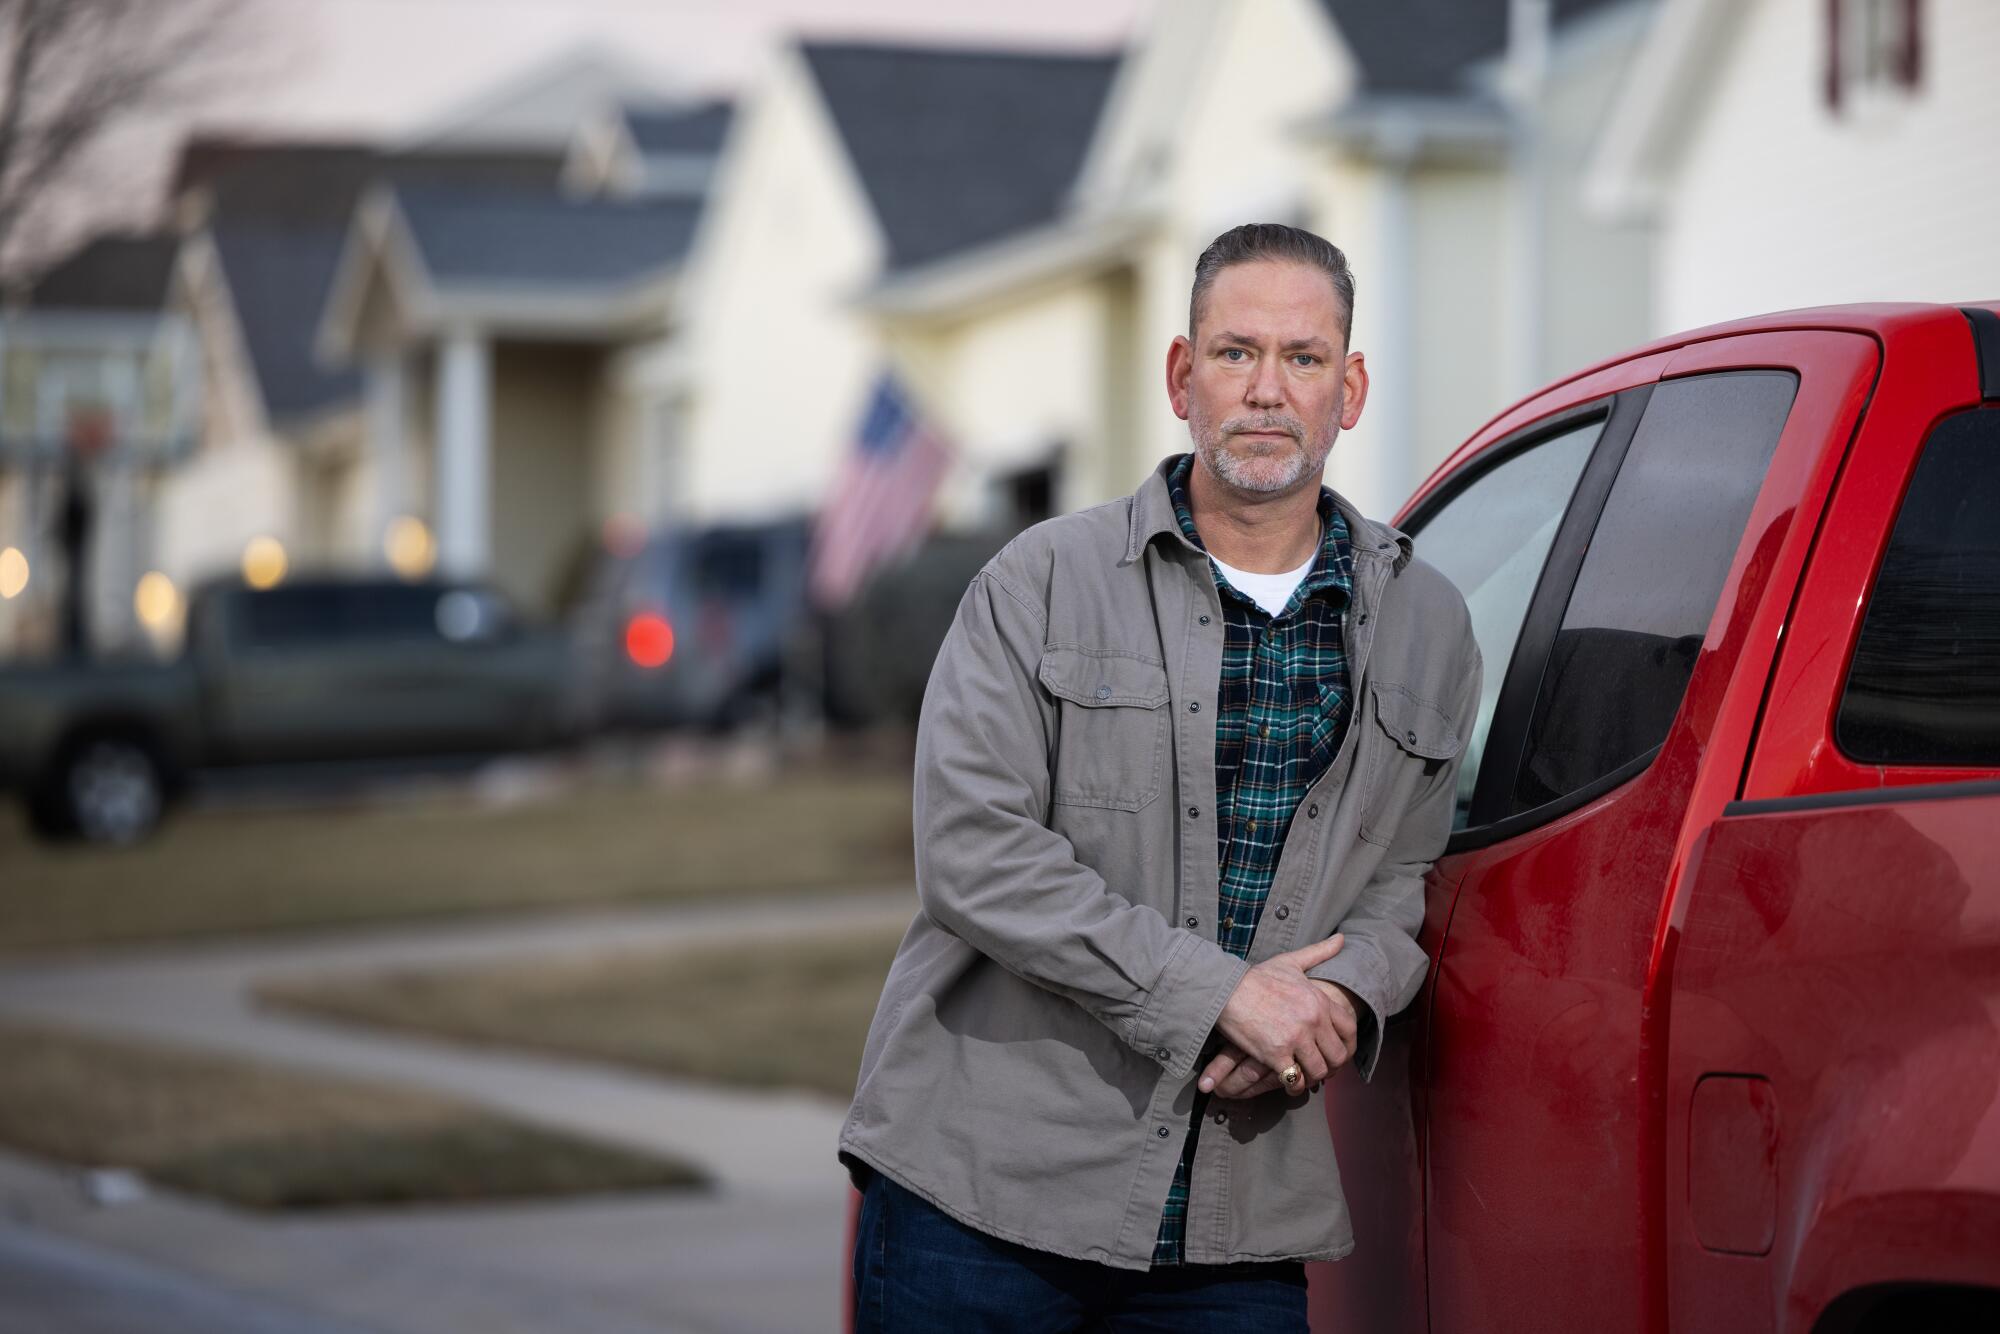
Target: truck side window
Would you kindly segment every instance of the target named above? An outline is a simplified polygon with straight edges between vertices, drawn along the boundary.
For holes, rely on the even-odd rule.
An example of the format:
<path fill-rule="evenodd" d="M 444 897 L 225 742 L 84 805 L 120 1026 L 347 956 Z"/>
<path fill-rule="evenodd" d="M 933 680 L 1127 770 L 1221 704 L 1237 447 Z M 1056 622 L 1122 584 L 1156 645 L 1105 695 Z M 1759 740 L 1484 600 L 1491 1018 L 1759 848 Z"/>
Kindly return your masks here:
<path fill-rule="evenodd" d="M 1459 773 L 1455 829 L 1467 824 L 1481 758 L 1503 680 L 1530 601 L 1557 530 L 1606 420 L 1600 416 L 1528 446 L 1477 476 L 1413 533 L 1417 553 L 1447 576 L 1465 597 L 1485 667 L 1482 695 Z"/>
<path fill-rule="evenodd" d="M 1664 381 L 1654 391 L 1600 515 L 1542 676 L 1510 810 L 1521 813 L 1568 795 L 1646 756 L 1663 741 L 1681 703 L 1695 660 L 1796 392 L 1797 376 L 1779 371 L 1737 371 Z"/>
<path fill-rule="evenodd" d="M 1835 724 L 1836 743 L 1852 758 L 1872 764 L 2000 766 L 2000 407 L 1961 412 L 1938 423 L 1925 442 L 1875 581 Z"/>

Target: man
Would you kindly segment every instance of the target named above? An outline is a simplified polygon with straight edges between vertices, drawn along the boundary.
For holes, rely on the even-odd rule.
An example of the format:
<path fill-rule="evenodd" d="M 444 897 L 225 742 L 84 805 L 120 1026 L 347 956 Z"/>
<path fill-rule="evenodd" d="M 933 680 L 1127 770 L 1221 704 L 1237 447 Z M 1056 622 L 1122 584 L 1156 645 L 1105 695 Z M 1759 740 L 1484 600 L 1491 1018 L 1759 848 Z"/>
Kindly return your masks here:
<path fill-rule="evenodd" d="M 1221 235 L 1197 262 L 1188 330 L 1167 353 L 1168 394 L 1195 450 L 1163 461 L 1132 497 L 1031 527 L 974 577 L 932 672 L 918 731 L 915 820 L 920 913 L 901 944 L 871 1028 L 839 1154 L 865 1192 L 854 1260 L 860 1330 L 1305 1329 L 1304 1261 L 1345 1256 L 1354 1243 L 1318 1089 L 1344 1064 L 1371 1076 L 1386 1022 L 1421 985 L 1422 877 L 1450 833 L 1458 758 L 1477 703 L 1482 667 L 1461 595 L 1394 529 L 1365 517 L 1319 481 L 1338 432 L 1358 422 L 1369 384 L 1362 354 L 1349 350 L 1354 285 L 1342 252 L 1302 229 L 1252 224 Z"/>

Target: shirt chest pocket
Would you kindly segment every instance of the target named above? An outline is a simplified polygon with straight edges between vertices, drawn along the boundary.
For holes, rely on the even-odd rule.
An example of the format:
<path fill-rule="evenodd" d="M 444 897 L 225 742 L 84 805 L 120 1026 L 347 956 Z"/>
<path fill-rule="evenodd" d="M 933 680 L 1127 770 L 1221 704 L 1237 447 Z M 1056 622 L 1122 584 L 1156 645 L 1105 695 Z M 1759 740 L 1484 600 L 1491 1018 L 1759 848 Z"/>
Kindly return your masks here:
<path fill-rule="evenodd" d="M 1054 803 L 1137 811 L 1158 797 L 1164 785 L 1169 723 L 1167 675 L 1161 661 L 1130 651 L 1050 644 L 1042 656 L 1037 676 L 1059 705 L 1059 729 L 1051 759 L 1051 799 Z"/>
<path fill-rule="evenodd" d="M 1386 845 L 1392 841 L 1405 811 L 1421 786 L 1437 768 L 1458 754 L 1462 744 L 1459 725 L 1439 705 L 1428 701 L 1396 682 L 1370 681 L 1368 710 L 1374 721 L 1367 734 L 1364 776 L 1366 785 L 1360 835 L 1371 842 Z"/>

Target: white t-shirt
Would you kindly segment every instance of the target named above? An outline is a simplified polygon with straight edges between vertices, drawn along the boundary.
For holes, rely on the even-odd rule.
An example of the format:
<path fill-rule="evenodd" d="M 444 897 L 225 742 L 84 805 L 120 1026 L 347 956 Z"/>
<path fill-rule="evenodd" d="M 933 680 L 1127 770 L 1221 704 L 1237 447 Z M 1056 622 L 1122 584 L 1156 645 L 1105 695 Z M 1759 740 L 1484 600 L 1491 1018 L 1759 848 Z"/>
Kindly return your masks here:
<path fill-rule="evenodd" d="M 1317 549 L 1304 563 L 1292 571 L 1270 574 L 1241 571 L 1210 556 L 1230 585 L 1250 598 L 1272 616 L 1280 615 L 1296 589 L 1310 571 L 1318 554 Z"/>

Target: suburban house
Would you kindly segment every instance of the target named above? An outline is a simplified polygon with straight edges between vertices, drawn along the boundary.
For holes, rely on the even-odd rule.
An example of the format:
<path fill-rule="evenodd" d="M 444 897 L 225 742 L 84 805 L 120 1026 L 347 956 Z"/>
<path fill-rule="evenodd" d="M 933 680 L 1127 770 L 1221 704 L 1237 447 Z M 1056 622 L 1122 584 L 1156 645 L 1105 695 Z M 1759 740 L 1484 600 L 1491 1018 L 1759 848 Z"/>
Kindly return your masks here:
<path fill-rule="evenodd" d="M 390 155 L 365 145 L 231 142 L 196 138 L 184 150 L 173 188 L 177 217 L 186 231 L 169 303 L 198 330 L 206 385 L 204 421 L 197 449 L 162 488 L 157 524 L 158 566 L 179 584 L 236 567 L 247 543 L 262 536 L 279 543 L 293 568 L 361 561 L 377 546 L 366 513 L 372 485 L 365 462 L 362 381 L 357 370 L 325 364 L 313 346 L 320 313 L 331 289 L 356 201 L 370 185 L 382 179 L 553 188 L 561 159 L 537 154 Z"/>
<path fill-rule="evenodd" d="M 768 518 L 816 509 L 854 439 L 874 385 L 891 364 L 887 347 L 861 298 L 888 275 L 934 263 L 1055 218 L 1085 154 L 1117 67 L 1112 55 L 805 41 L 781 48 L 737 113 L 688 262 L 686 284 L 677 318 L 657 343 L 631 351 L 652 398 L 643 448 L 656 462 L 647 519 Z M 955 436 L 950 384 L 914 384 L 918 408 Z M 1048 510 L 1030 479 L 1023 494 L 1037 518 Z M 1042 467 L 1043 455 L 1030 453 L 1022 468 Z M 1016 400 L 1021 405 L 1043 396 L 1039 387 Z"/>
<path fill-rule="evenodd" d="M 1664 0 L 1658 23 L 1612 112 L 1588 178 L 1588 201 L 1605 217 L 1658 229 L 1653 323 L 1663 331 L 1800 306 L 1863 301 L 1969 301 L 2000 293 L 2000 246 L 1994 241 L 2000 182 L 1990 169 L 2000 117 L 2000 7 L 1983 0 L 1835 0 L 1814 5 Z"/>
<path fill-rule="evenodd" d="M 693 205 L 670 189 L 647 198 L 596 203 L 579 195 L 612 187 L 578 182 L 579 130 L 635 97 L 669 121 L 661 76 L 587 48 L 561 54 L 382 146 L 194 141 L 185 152 L 175 186 L 176 209 L 187 236 L 174 297 L 200 328 L 211 382 L 203 446 L 169 486 L 160 515 L 162 563 L 179 580 L 234 566 L 252 537 L 274 537 L 293 566 L 390 567 L 412 575 L 440 560 L 467 573 L 490 573 L 532 609 L 546 608 L 584 545 L 590 469 L 573 466 L 604 416 L 595 398 L 592 348 L 645 324 L 658 301 L 627 289 L 666 266 L 686 245 Z M 504 458 L 496 466 L 483 434 L 498 421 Z M 702 106 L 703 134 L 715 139 L 713 107 Z M 503 392 L 491 386 L 497 357 Z"/>
<path fill-rule="evenodd" d="M 631 446 L 642 401 L 626 388 L 625 348 L 655 336 L 670 318 L 701 200 L 678 196 L 576 199 L 551 191 L 483 191 L 433 186 L 380 187 L 362 202 L 322 319 L 318 345 L 324 360 L 362 367 L 368 408 L 367 453 L 374 482 L 371 524 L 386 534 L 399 517 L 431 516 L 439 565 L 449 573 L 491 577 L 524 607 L 543 613 L 566 601 L 609 521 L 654 484 L 633 470 L 643 460 Z"/>
<path fill-rule="evenodd" d="M 190 325 L 166 308 L 178 239 L 169 233 L 102 235 L 37 276 L 0 317 L 0 572 L 0 654 L 52 651 L 60 640 L 61 594 L 68 576 L 64 523 L 77 524 L 86 578 L 80 627 L 88 644 L 105 649 L 129 648 L 140 641 L 144 614 L 135 595 L 151 559 L 156 500 L 166 477 L 191 448 L 200 411 L 198 351 Z"/>
<path fill-rule="evenodd" d="M 1548 375 L 1637 341 L 1647 332 L 1648 229 L 1584 216 L 1575 193 L 1596 130 L 1651 13 L 1650 0 L 1586 0 L 1510 6 L 1463 0 L 1385 7 L 1349 0 L 1202 0 L 1163 7 L 1124 63 L 1062 208 L 1044 222 L 945 258 L 884 273 L 863 299 L 900 363 L 941 414 L 967 463 L 947 500 L 948 517 L 990 512 L 1021 469 L 1051 458 L 1058 509 L 1126 493 L 1161 454 L 1187 446 L 1163 394 L 1166 345 L 1185 326 L 1193 262 L 1210 239 L 1238 221 L 1271 220 L 1307 225 L 1343 246 L 1358 276 L 1354 346 L 1367 354 L 1374 383 L 1365 420 L 1336 447 L 1329 478 L 1367 510 L 1386 513 L 1486 416 Z"/>

